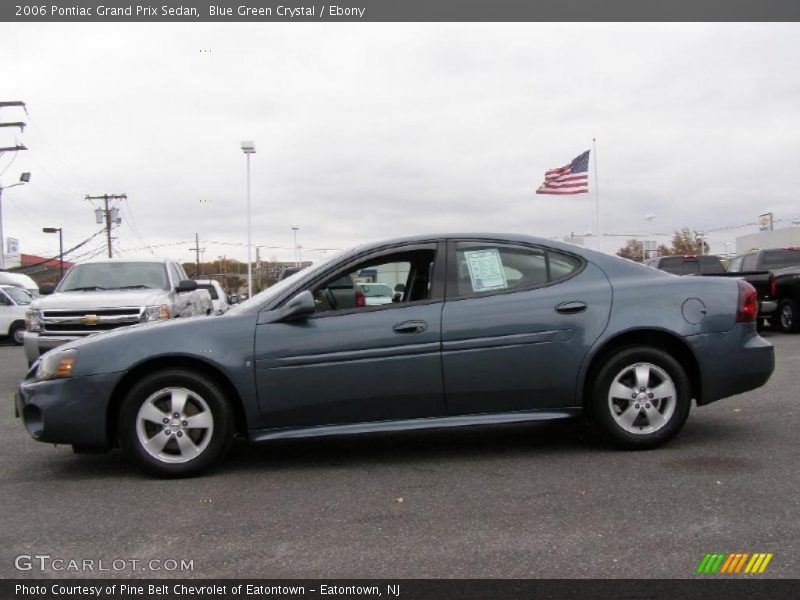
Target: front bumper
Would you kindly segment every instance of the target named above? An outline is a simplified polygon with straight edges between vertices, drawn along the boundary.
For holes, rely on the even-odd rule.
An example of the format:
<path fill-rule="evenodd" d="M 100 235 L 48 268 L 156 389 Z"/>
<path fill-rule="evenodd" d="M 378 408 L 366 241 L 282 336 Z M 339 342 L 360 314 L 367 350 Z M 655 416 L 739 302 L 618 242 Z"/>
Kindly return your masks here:
<path fill-rule="evenodd" d="M 38 441 L 50 443 L 73 444 L 87 447 L 106 448 L 110 446 L 107 418 L 111 394 L 124 373 L 107 374 L 40 381 L 26 379 L 19 386 L 15 400 L 17 417 L 21 417 L 26 428 L 32 437 Z"/>
<path fill-rule="evenodd" d="M 775 362 L 773 345 L 758 334 L 755 323 L 738 323 L 729 332 L 691 336 L 684 339 L 691 345 L 699 363 L 702 382 L 702 391 L 698 399 L 698 404 L 707 404 L 714 401 L 755 389 L 765 384 L 773 373 Z"/>
<path fill-rule="evenodd" d="M 43 334 L 35 332 L 25 332 L 24 337 L 24 351 L 29 365 L 31 365 L 43 354 L 52 349 L 69 342 L 78 339 L 82 339 L 82 336 L 58 336 Z"/>

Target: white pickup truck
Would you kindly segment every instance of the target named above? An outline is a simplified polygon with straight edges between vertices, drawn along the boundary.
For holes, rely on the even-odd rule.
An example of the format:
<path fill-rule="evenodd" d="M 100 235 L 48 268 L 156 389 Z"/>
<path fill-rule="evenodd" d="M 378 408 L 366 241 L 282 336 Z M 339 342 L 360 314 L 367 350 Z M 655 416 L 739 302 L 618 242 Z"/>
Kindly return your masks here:
<path fill-rule="evenodd" d="M 42 297 L 35 299 L 26 314 L 26 331 L 24 335 L 25 354 L 29 365 L 45 352 L 69 341 L 94 333 L 139 323 L 171 318 L 209 315 L 213 313 L 211 298 L 206 290 L 197 288 L 197 283 L 187 277 L 179 262 L 169 259 L 102 259 L 79 264 L 69 270 L 56 288 L 41 287 Z"/>

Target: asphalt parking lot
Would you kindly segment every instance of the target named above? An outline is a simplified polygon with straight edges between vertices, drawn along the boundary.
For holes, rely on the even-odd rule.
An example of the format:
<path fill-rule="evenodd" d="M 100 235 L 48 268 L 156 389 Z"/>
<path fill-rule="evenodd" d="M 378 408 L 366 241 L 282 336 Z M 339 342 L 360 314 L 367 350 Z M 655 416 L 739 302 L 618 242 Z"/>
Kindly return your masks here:
<path fill-rule="evenodd" d="M 499 577 L 691 578 L 706 552 L 771 552 L 775 555 L 762 577 L 797 577 L 800 573 L 800 468 L 798 464 L 800 337 L 767 332 L 776 349 L 777 368 L 770 382 L 759 390 L 694 410 L 678 439 L 656 451 L 633 453 L 610 450 L 596 444 L 579 423 L 520 425 L 343 438 L 284 441 L 258 446 L 236 445 L 225 464 L 204 478 L 176 481 L 151 480 L 130 466 L 118 450 L 105 455 L 75 456 L 70 447 L 34 443 L 13 415 L 12 392 L 26 369 L 22 348 L 0 346 L 0 453 L 0 577 L 140 576 L 311 578 L 450 578 Z M 192 572 L 144 571 L 138 566 L 111 572 L 16 570 L 15 556 L 37 554 L 79 561 L 192 560 Z"/>

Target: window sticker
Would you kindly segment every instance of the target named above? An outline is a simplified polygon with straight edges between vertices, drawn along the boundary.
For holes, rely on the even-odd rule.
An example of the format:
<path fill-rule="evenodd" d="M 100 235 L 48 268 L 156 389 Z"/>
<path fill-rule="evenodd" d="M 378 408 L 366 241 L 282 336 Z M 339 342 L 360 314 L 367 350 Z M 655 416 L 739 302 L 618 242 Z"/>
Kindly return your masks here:
<path fill-rule="evenodd" d="M 464 255 L 466 260 L 473 290 L 477 292 L 499 289 L 503 289 L 508 287 L 504 270 L 499 252 L 496 248 L 464 251 Z"/>

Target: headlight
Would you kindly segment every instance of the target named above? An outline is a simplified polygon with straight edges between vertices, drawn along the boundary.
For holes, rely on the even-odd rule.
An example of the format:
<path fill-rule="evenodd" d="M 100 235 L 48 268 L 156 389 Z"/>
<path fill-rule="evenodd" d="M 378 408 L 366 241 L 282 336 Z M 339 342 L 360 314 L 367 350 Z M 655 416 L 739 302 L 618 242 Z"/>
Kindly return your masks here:
<path fill-rule="evenodd" d="M 70 377 L 74 369 L 78 353 L 78 349 L 63 349 L 65 350 L 54 349 L 41 357 L 36 373 L 36 379 L 41 380 Z"/>
<path fill-rule="evenodd" d="M 167 304 L 163 304 L 161 305 L 147 306 L 142 313 L 141 322 L 148 322 L 167 319 L 170 319 L 169 308 Z"/>
<path fill-rule="evenodd" d="M 41 310 L 35 309 L 28 309 L 25 314 L 25 326 L 27 331 L 38 332 L 42 330 L 43 323 Z"/>

